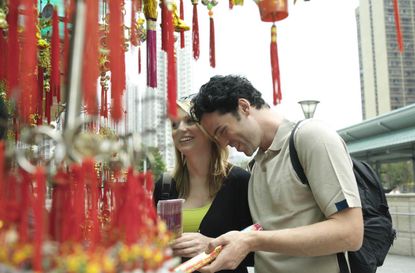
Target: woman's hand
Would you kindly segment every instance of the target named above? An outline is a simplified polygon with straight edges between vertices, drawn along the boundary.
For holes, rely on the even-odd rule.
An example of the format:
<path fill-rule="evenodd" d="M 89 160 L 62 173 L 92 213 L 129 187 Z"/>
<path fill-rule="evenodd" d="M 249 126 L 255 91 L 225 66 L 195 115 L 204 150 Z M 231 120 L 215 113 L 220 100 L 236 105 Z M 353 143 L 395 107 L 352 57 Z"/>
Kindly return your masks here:
<path fill-rule="evenodd" d="M 203 235 L 199 233 L 183 233 L 182 236 L 173 241 L 171 245 L 173 252 L 174 256 L 177 256 L 190 258 L 195 256 L 200 253 L 204 252 L 207 248 L 208 245 L 212 238 Z"/>

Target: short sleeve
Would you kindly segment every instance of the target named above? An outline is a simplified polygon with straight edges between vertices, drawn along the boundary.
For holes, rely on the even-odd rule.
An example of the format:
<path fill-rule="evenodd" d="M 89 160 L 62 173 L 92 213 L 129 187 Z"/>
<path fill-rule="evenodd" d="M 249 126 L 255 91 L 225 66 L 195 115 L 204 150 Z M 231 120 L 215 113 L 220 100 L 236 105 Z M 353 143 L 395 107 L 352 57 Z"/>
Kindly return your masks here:
<path fill-rule="evenodd" d="M 345 144 L 336 131 L 318 121 L 310 120 L 301 125 L 297 131 L 295 137 L 296 148 L 302 165 L 309 181 L 310 187 L 317 203 L 323 213 L 327 217 L 346 208 L 355 207 L 361 207 L 360 199 L 356 181 L 353 171 L 353 165 Z"/>

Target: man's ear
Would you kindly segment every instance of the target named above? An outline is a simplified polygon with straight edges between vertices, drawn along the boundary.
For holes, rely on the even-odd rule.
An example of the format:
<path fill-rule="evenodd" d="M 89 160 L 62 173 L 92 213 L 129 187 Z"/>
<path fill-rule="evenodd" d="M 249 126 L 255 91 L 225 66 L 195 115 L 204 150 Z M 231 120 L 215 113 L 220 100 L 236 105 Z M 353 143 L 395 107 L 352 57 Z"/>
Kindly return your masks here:
<path fill-rule="evenodd" d="M 250 105 L 249 101 L 243 98 L 239 98 L 241 99 L 238 99 L 238 103 L 239 109 L 240 112 L 245 115 L 249 114 L 251 109 L 251 105 Z"/>

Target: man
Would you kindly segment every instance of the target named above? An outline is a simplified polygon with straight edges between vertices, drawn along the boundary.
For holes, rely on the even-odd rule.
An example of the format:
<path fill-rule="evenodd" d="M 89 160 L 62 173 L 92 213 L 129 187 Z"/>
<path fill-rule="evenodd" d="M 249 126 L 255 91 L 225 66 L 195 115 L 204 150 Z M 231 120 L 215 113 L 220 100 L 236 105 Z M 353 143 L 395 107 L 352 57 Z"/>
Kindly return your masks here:
<path fill-rule="evenodd" d="M 352 168 L 352 163 L 344 143 L 335 131 L 328 128 L 320 122 L 313 120 L 302 121 L 295 134 L 295 146 L 310 185 L 304 185 L 294 171 L 289 154 L 289 136 L 295 124 L 284 119 L 280 113 L 272 109 L 265 103 L 260 94 L 247 79 L 237 76 L 214 76 L 209 82 L 202 86 L 199 93 L 193 100 L 194 105 L 192 110 L 194 117 L 221 146 L 229 145 L 249 156 L 259 149 L 256 155 L 248 192 L 249 203 L 253 220 L 263 226 L 264 231 L 243 233 L 236 231 L 229 232 L 213 240 L 209 245 L 208 253 L 220 244 L 224 248 L 214 262 L 203 268 L 200 272 L 215 272 L 222 269 L 234 269 L 249 252 L 255 251 L 255 273 L 291 272 L 340 273 L 336 253 L 357 250 L 361 247 L 363 236 L 363 222 L 360 199 Z"/>

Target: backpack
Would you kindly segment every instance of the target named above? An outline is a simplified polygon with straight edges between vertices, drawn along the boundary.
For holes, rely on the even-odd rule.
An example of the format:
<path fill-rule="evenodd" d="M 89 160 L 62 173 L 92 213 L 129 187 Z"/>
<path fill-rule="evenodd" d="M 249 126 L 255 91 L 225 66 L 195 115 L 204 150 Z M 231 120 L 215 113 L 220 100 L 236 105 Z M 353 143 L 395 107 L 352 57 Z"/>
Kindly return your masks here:
<path fill-rule="evenodd" d="M 364 234 L 363 243 L 361 249 L 355 252 L 348 252 L 348 257 L 351 273 L 372 273 L 376 272 L 378 266 L 382 266 L 386 256 L 396 236 L 396 232 L 392 225 L 392 221 L 384 190 L 376 173 L 367 163 L 352 158 L 353 166 L 353 170 L 358 186 L 362 206 L 362 210 L 364 221 Z M 309 183 L 298 157 L 294 142 L 294 135 L 301 121 L 296 124 L 291 133 L 289 141 L 289 149 L 291 162 L 298 176 L 304 185 Z M 348 268 L 344 253 L 338 253 L 337 256 L 341 273 L 350 273 Z"/>

